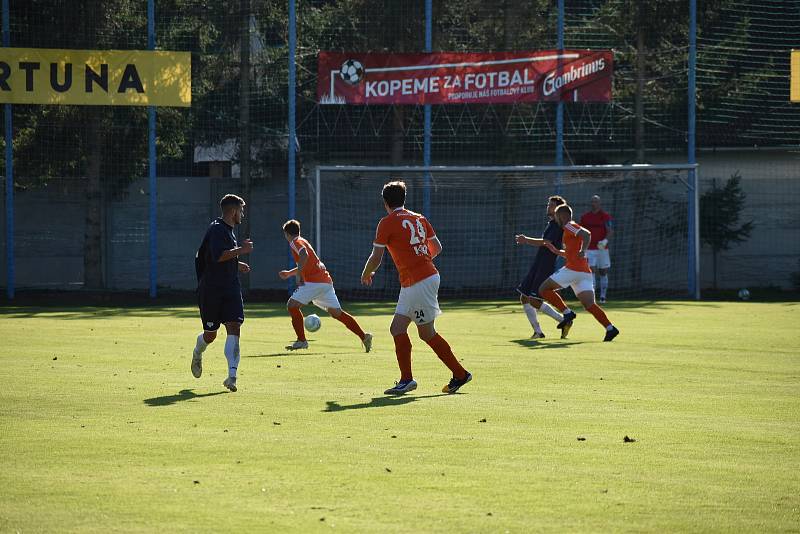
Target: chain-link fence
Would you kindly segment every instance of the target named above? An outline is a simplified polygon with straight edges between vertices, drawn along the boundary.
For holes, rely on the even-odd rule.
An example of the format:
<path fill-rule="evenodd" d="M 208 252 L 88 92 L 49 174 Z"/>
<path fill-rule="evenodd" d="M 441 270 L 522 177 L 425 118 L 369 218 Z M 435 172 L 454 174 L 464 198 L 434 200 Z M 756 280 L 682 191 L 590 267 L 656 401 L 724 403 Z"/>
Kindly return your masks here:
<path fill-rule="evenodd" d="M 192 52 L 192 107 L 157 109 L 157 283 L 161 288 L 193 288 L 192 258 L 208 221 L 216 214 L 216 202 L 223 192 L 239 193 L 249 201 L 248 219 L 240 232 L 257 242 L 249 284 L 252 289 L 285 289 L 275 274 L 288 260 L 280 226 L 294 202 L 300 219 L 313 217 L 309 177 L 318 164 L 422 164 L 425 139 L 423 106 L 370 106 L 320 105 L 317 101 L 317 56 L 320 51 L 421 52 L 425 45 L 425 0 L 309 0 L 296 2 L 297 50 L 293 58 L 288 46 L 290 4 L 285 0 L 155 0 L 155 48 Z M 798 231 L 800 108 L 789 103 L 789 49 L 800 48 L 800 1 L 770 2 L 716 0 L 699 3 L 697 14 L 697 141 L 701 195 L 721 189 L 725 195 L 705 194 L 701 221 L 723 221 L 728 240 L 703 239 L 702 283 L 704 287 L 793 286 L 800 256 Z M 144 107 L 12 105 L 14 200 L 13 264 L 16 288 L 146 290 L 151 266 L 149 256 L 148 116 Z M 564 2 L 564 47 L 611 50 L 615 53 L 612 103 L 564 103 L 564 164 L 686 162 L 688 131 L 689 1 L 574 0 Z M 430 138 L 433 165 L 492 165 L 553 164 L 557 145 L 556 104 L 544 102 L 508 104 L 453 104 L 432 106 Z M 12 0 L 5 16 L 11 47 L 102 50 L 148 48 L 148 3 L 137 0 Z M 557 48 L 558 4 L 552 1 L 432 0 L 432 50 L 483 52 Z M 297 66 L 295 139 L 289 139 L 289 62 Z M 289 198 L 288 147 L 296 149 L 296 197 Z M 6 228 L 11 207 L 5 203 L 1 220 L 6 257 L 9 249 Z M 0 267 L 3 285 L 9 279 L 7 262 Z M 724 189 L 736 174 L 738 187 Z"/>

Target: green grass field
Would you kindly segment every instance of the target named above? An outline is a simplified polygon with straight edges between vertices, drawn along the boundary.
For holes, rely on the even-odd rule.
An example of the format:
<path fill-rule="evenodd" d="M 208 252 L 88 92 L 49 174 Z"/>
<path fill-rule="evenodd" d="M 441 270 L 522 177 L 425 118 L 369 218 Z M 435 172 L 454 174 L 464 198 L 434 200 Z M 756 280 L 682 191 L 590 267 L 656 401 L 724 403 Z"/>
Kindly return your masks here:
<path fill-rule="evenodd" d="M 541 343 L 528 342 L 529 327 L 519 304 L 446 302 L 438 328 L 476 378 L 456 396 L 440 393 L 449 375 L 427 346 L 412 335 L 418 391 L 396 399 L 381 394 L 398 376 L 388 325 L 392 308 L 386 304 L 349 306 L 365 328 L 376 334 L 376 350 L 367 355 L 342 325 L 325 317 L 308 351 L 288 355 L 282 347 L 294 337 L 281 305 L 250 303 L 243 333 L 238 393 L 222 389 L 226 366 L 219 340 L 206 351 L 204 377 L 194 380 L 189 371 L 190 354 L 200 323 L 192 307 L 112 308 L 0 307 L 3 341 L 0 351 L 0 528 L 1 532 L 214 531 L 379 531 L 383 532 L 672 531 L 796 531 L 800 525 L 800 354 L 797 303 L 612 303 L 606 309 L 623 333 L 612 343 L 601 343 L 602 330 L 587 313 L 580 313 L 569 340 L 558 340 L 553 321 L 543 318 L 548 339 Z"/>

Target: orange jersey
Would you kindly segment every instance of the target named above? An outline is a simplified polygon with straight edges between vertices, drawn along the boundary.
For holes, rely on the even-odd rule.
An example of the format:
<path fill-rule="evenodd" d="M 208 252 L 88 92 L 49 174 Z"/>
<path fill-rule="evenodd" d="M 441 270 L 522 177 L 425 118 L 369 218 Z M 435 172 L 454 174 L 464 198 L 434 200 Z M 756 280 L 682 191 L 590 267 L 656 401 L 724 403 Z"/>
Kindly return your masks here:
<path fill-rule="evenodd" d="M 387 248 L 398 270 L 401 287 L 407 287 L 438 273 L 431 256 L 427 241 L 436 235 L 434 229 L 423 215 L 412 212 L 403 208 L 397 208 L 379 222 L 374 243 L 375 246 Z"/>
<path fill-rule="evenodd" d="M 585 257 L 580 257 L 579 252 L 581 248 L 583 239 L 576 234 L 583 228 L 572 220 L 563 227 L 563 236 L 562 240 L 566 254 L 566 268 L 575 271 L 591 273 L 588 261 Z"/>
<path fill-rule="evenodd" d="M 298 236 L 294 240 L 290 242 L 290 249 L 295 262 L 299 262 L 299 254 L 301 250 L 305 249 L 308 255 L 307 260 L 301 274 L 304 281 L 315 283 L 332 283 L 332 279 L 324 264 L 320 260 L 310 243 L 302 237 Z"/>

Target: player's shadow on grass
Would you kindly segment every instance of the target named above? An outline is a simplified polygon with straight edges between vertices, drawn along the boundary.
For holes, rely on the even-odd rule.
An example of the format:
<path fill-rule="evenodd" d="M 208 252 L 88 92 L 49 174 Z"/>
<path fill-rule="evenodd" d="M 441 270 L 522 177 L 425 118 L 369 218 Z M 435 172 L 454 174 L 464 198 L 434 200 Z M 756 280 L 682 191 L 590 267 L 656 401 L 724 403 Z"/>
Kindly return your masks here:
<path fill-rule="evenodd" d="M 521 339 L 511 340 L 512 342 L 522 346 L 534 349 L 547 349 L 568 347 L 568 346 L 581 344 L 581 342 L 565 340 L 551 340 L 550 343 L 540 341 L 526 338 L 527 339 Z M 556 341 L 555 344 L 551 341 Z"/>
<path fill-rule="evenodd" d="M 374 397 L 368 402 L 346 405 L 339 404 L 337 401 L 326 401 L 326 407 L 322 412 L 336 412 L 348 410 L 371 408 L 376 408 L 394 406 L 400 406 L 424 399 L 446 396 L 451 395 L 444 393 L 438 394 L 415 396 L 411 395 L 397 396 L 388 396 Z"/>
<path fill-rule="evenodd" d="M 146 399 L 143 402 L 149 406 L 167 406 L 175 404 L 182 401 L 186 401 L 198 398 L 214 396 L 227 393 L 226 391 L 221 391 L 202 394 L 197 394 L 191 389 L 184 389 L 176 394 Z"/>

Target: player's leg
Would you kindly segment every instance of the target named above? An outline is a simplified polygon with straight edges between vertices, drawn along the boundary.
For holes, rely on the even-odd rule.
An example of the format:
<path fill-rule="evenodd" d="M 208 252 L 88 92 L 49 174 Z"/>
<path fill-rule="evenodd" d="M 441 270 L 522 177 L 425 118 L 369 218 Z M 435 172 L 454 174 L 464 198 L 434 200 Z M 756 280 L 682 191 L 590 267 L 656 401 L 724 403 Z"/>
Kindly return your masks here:
<path fill-rule="evenodd" d="M 346 328 L 357 336 L 361 340 L 366 352 L 370 352 L 372 341 L 372 335 L 364 332 L 354 317 L 342 309 L 334 288 L 332 284 L 327 284 L 328 288 L 314 299 L 313 303 L 317 306 L 327 311 L 329 315 L 343 324 Z"/>
<path fill-rule="evenodd" d="M 452 372 L 452 377 L 448 384 L 443 387 L 442 391 L 446 393 L 454 393 L 461 387 L 472 380 L 472 375 L 463 367 L 453 353 L 452 349 L 448 342 L 439 334 L 435 331 L 435 320 L 429 322 L 424 324 L 417 324 L 419 337 L 428 344 L 438 357 L 448 368 Z"/>
<path fill-rule="evenodd" d="M 538 287 L 538 283 L 535 287 L 537 269 L 535 263 L 530 269 L 525 278 L 516 288 L 520 295 L 520 300 L 524 311 L 534 332 L 532 339 L 543 338 L 544 334 L 538 321 L 537 307 L 532 303 L 529 295 Z"/>
<path fill-rule="evenodd" d="M 543 271 L 537 271 L 533 279 L 531 290 L 528 294 L 531 304 L 537 311 L 541 312 L 555 320 L 558 323 L 564 319 L 561 313 L 560 313 L 548 303 L 543 300 L 538 292 L 538 290 L 542 283 L 555 273 Z"/>
<path fill-rule="evenodd" d="M 545 280 L 539 287 L 538 294 L 551 304 L 563 314 L 563 318 L 557 326 L 560 329 L 571 328 L 572 322 L 576 317 L 576 314 L 566 305 L 561 297 L 556 291 L 565 287 L 570 283 L 573 271 L 565 268 L 562 268 Z M 561 337 L 566 337 L 563 333 Z"/>
<path fill-rule="evenodd" d="M 523 305 L 523 309 L 534 331 L 534 333 L 531 338 L 532 339 L 545 338 L 538 320 L 537 309 L 533 303 L 531 298 L 526 295 L 520 295 L 520 301 Z"/>
<path fill-rule="evenodd" d="M 608 272 L 610 268 L 610 254 L 607 248 L 598 251 L 598 262 L 599 294 L 600 303 L 605 303 L 606 301 L 608 286 L 609 282 L 608 279 Z"/>
<path fill-rule="evenodd" d="M 591 273 L 586 273 L 587 276 L 582 280 L 575 282 L 572 286 L 575 293 L 585 309 L 594 316 L 597 321 L 606 328 L 606 333 L 604 341 L 610 341 L 619 334 L 619 330 L 610 321 L 602 308 L 596 304 Z"/>
<path fill-rule="evenodd" d="M 228 365 L 228 376 L 222 385 L 233 392 L 237 391 L 237 387 L 236 383 L 240 358 L 240 337 L 241 325 L 245 319 L 242 296 L 240 290 L 237 288 L 227 293 L 222 308 L 222 320 L 225 326 L 227 335 L 224 347 L 224 352 Z"/>
<path fill-rule="evenodd" d="M 308 343 L 305 335 L 304 322 L 304 317 L 301 309 L 304 303 L 295 299 L 297 291 L 296 291 L 292 298 L 289 299 L 287 303 L 287 309 L 291 319 L 292 326 L 296 335 L 296 341 L 285 348 L 288 350 L 308 349 Z"/>
<path fill-rule="evenodd" d="M 210 343 L 214 341 L 216 337 L 216 332 L 220 325 L 220 306 L 221 302 L 219 296 L 212 290 L 202 287 L 198 288 L 198 302 L 201 318 L 203 325 L 203 332 L 198 335 L 196 339 L 196 344 L 193 350 L 192 359 L 190 368 L 194 377 L 199 378 L 202 376 L 202 355 Z"/>
<path fill-rule="evenodd" d="M 241 323 L 237 321 L 228 321 L 225 325 L 227 335 L 224 347 L 224 352 L 228 365 L 228 376 L 222 385 L 234 393 L 238 390 L 236 384 L 238 372 L 238 367 L 240 360 L 240 339 Z"/>
<path fill-rule="evenodd" d="M 409 289 L 409 304 L 411 313 L 409 314 L 417 326 L 419 337 L 428 344 L 442 362 L 451 372 L 452 378 L 442 391 L 448 393 L 454 393 L 462 386 L 472 379 L 472 375 L 462 367 L 449 344 L 441 335 L 436 332 L 434 324 L 435 320 L 441 313 L 438 300 L 438 293 L 440 282 L 440 276 L 436 274 L 417 283 Z"/>
<path fill-rule="evenodd" d="M 385 391 L 386 394 L 397 395 L 405 393 L 416 389 L 417 385 L 413 378 L 412 367 L 412 345 L 409 337 L 407 331 L 411 321 L 410 317 L 396 311 L 390 326 L 390 333 L 393 337 L 397 361 L 401 374 L 400 380 L 392 387 Z M 398 300 L 398 308 L 400 310 L 404 292 L 402 287 L 400 296 Z"/>

